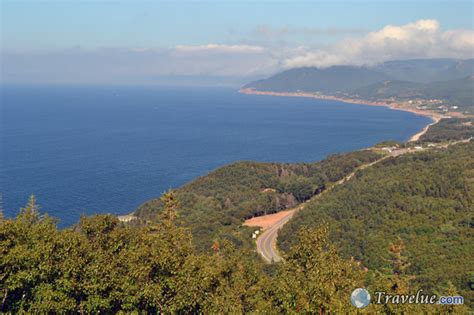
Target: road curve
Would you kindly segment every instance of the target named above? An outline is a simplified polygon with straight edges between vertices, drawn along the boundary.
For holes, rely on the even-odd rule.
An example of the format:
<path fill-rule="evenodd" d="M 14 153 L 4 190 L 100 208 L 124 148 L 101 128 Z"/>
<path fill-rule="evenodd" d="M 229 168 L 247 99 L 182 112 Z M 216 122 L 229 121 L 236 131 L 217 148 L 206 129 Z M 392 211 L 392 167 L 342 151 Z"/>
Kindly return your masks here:
<path fill-rule="evenodd" d="M 273 263 L 281 261 L 282 257 L 280 256 L 276 247 L 276 243 L 278 232 L 282 227 L 285 224 L 291 219 L 296 212 L 304 207 L 308 201 L 318 198 L 332 190 L 333 188 L 350 180 L 354 176 L 357 171 L 370 167 L 382 161 L 391 157 L 395 157 L 409 153 L 413 153 L 421 149 L 405 148 L 401 148 L 392 151 L 387 155 L 380 158 L 374 161 L 360 166 L 352 172 L 330 186 L 319 194 L 314 196 L 309 200 L 301 204 L 290 211 L 282 218 L 263 232 L 256 240 L 257 251 L 267 263 Z M 445 144 L 440 144 L 436 145 L 436 148 L 445 148 L 453 144 L 470 142 L 473 138 L 472 138 L 455 141 Z"/>
<path fill-rule="evenodd" d="M 282 260 L 281 256 L 280 256 L 276 247 L 276 241 L 279 229 L 286 223 L 290 220 L 298 208 L 290 212 L 276 223 L 272 226 L 263 232 L 258 238 L 256 242 L 258 252 L 267 263 L 272 263 L 277 262 Z"/>

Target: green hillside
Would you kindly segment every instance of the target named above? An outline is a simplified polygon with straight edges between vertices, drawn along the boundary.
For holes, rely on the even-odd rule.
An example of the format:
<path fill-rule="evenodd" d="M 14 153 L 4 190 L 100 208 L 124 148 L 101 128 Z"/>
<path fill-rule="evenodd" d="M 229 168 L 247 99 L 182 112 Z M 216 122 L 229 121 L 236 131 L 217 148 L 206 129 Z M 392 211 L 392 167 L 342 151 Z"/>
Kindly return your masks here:
<path fill-rule="evenodd" d="M 350 153 L 331 156 L 321 162 L 293 164 L 249 162 L 238 162 L 218 169 L 205 176 L 201 177 L 174 191 L 181 204 L 179 221 L 181 225 L 189 228 L 197 241 L 196 245 L 203 250 L 209 250 L 215 238 L 225 238 L 230 239 L 236 243 L 242 245 L 242 239 L 250 241 L 250 229 L 240 228 L 243 220 L 254 216 L 277 212 L 284 209 L 291 208 L 304 201 L 325 188 L 328 183 L 335 182 L 351 172 L 360 165 L 377 159 L 379 155 L 370 151 L 359 151 Z M 162 203 L 158 198 L 144 203 L 134 212 L 140 219 L 155 221 L 162 208 Z"/>
<path fill-rule="evenodd" d="M 465 111 L 470 113 L 474 113 L 474 105 L 472 100 L 474 99 L 474 77 L 470 76 L 464 78 L 447 81 L 442 81 L 427 83 L 424 84 L 405 81 L 388 81 L 380 82 L 351 91 L 350 94 L 355 95 L 361 98 L 373 100 L 395 98 L 399 100 L 422 99 L 439 99 L 446 100 L 450 106 L 456 105 L 460 111 Z"/>
<path fill-rule="evenodd" d="M 426 83 L 440 81 L 448 81 L 466 77 L 474 74 L 474 59 L 463 60 L 451 59 L 424 59 L 402 60 L 387 61 L 374 67 L 375 70 L 385 74 L 395 80 L 416 82 L 421 83 Z"/>
<path fill-rule="evenodd" d="M 450 118 L 448 119 L 443 119 L 438 123 L 430 127 L 426 133 L 421 137 L 420 141 L 433 142 L 441 142 L 449 140 L 459 140 L 463 139 L 474 138 L 474 118 Z"/>
<path fill-rule="evenodd" d="M 392 294 L 405 294 L 415 292 L 420 288 L 411 282 L 411 277 L 403 272 L 403 246 L 399 243 L 392 244 L 389 251 L 388 269 L 379 273 L 368 272 L 356 261 L 342 257 L 334 243 L 330 241 L 327 227 L 312 229 L 304 228 L 294 235 L 296 242 L 289 252 L 284 263 L 267 267 L 262 265 L 253 252 L 237 248 L 226 240 L 215 240 L 210 254 L 198 252 L 192 244 L 192 234 L 176 225 L 176 217 L 180 210 L 179 202 L 172 193 L 163 195 L 164 210 L 158 223 L 142 227 L 127 226 L 111 215 L 83 217 L 74 229 L 57 230 L 54 219 L 40 213 L 33 196 L 15 219 L 5 219 L 0 216 L 0 288 L 2 292 L 0 312 L 10 314 L 88 313 L 125 314 L 307 314 L 362 314 L 351 305 L 349 297 L 354 288 L 366 287 L 372 292 L 379 290 Z M 438 312 L 463 314 L 468 311 L 466 306 L 372 304 L 361 312 L 371 314 L 417 314 Z M 453 286 L 440 284 L 439 288 L 443 293 L 458 294 Z"/>
<path fill-rule="evenodd" d="M 294 92 L 299 91 L 333 93 L 350 91 L 386 81 L 394 81 L 411 82 L 415 85 L 418 83 L 422 84 L 431 83 L 442 81 L 451 81 L 466 78 L 474 75 L 474 59 L 463 60 L 449 59 L 416 59 L 414 60 L 398 60 L 385 62 L 374 66 L 333 66 L 326 68 L 320 68 L 310 67 L 290 69 L 277 74 L 265 79 L 257 81 L 248 84 L 243 88 L 253 88 L 259 90 L 282 92 Z"/>
<path fill-rule="evenodd" d="M 323 197 L 312 201 L 287 224 L 283 228 L 279 235 L 279 246 L 285 250 L 295 243 L 294 234 L 304 226 L 315 227 L 325 222 L 329 224 L 331 239 L 336 242 L 346 257 L 353 257 L 371 270 L 383 270 L 388 267 L 389 258 L 386 247 L 400 239 L 406 244 L 406 257 L 410 264 L 407 273 L 416 276 L 415 282 L 427 290 L 433 291 L 438 285 L 452 281 L 466 299 L 473 303 L 474 270 L 471 257 L 474 257 L 474 220 L 474 142 L 466 144 L 460 144 L 441 150 L 433 150 L 391 158 L 359 172 L 354 179 L 338 187 Z"/>
<path fill-rule="evenodd" d="M 136 213 L 148 224 L 124 224 L 112 215 L 85 217 L 73 228 L 58 230 L 54 219 L 40 213 L 33 197 L 14 219 L 3 218 L 0 211 L 0 286 L 2 293 L 0 313 L 133 313 L 163 313 L 294 314 L 298 313 L 381 314 L 467 313 L 473 305 L 474 272 L 471 261 L 474 254 L 473 232 L 474 194 L 474 143 L 470 142 L 387 159 L 357 172 L 353 178 L 309 202 L 281 231 L 278 245 L 285 250 L 283 263 L 264 265 L 250 246 L 250 230 L 241 227 L 242 219 L 254 215 L 277 211 L 305 200 L 358 167 L 381 157 L 371 151 L 361 151 L 332 156 L 320 162 L 296 164 L 241 162 L 223 167 L 157 199 L 144 204 Z M 465 306 L 377 305 L 373 303 L 363 310 L 354 309 L 348 298 L 353 288 L 366 287 L 371 292 L 381 290 L 391 294 L 409 294 L 421 289 L 425 292 L 465 296 Z M 439 129 L 428 136 L 457 139 L 466 132 L 452 127 L 464 124 L 466 120 L 445 120 Z"/>
<path fill-rule="evenodd" d="M 474 59 L 465 60 L 443 59 L 421 59 L 415 60 L 390 61 L 372 67 L 336 66 L 325 68 L 305 68 L 291 69 L 275 75 L 266 79 L 257 81 L 248 84 L 243 88 L 250 88 L 263 91 L 284 92 L 320 92 L 325 94 L 374 100 L 384 100 L 388 99 L 402 101 L 417 99 L 437 99 L 445 101 L 449 106 L 459 106 L 458 111 L 463 111 L 469 113 L 474 113 L 474 105 L 472 101 L 474 97 Z"/>
<path fill-rule="evenodd" d="M 349 94 L 359 96 L 360 98 L 371 99 L 394 98 L 394 97 L 402 99 L 418 98 L 422 97 L 421 90 L 425 84 L 406 81 L 390 80 L 386 80 L 388 81 L 379 82 L 360 88 L 352 90 Z"/>
<path fill-rule="evenodd" d="M 281 92 L 299 92 L 297 91 L 332 93 L 345 91 L 355 89 L 385 80 L 390 79 L 390 77 L 366 67 L 342 66 L 334 66 L 332 67 L 320 69 L 316 68 L 303 68 L 291 69 L 275 75 L 267 79 L 253 82 L 243 87 L 246 88 L 253 88 L 259 90 Z"/>
<path fill-rule="evenodd" d="M 464 110 L 474 114 L 474 76 L 469 76 L 464 78 L 448 81 L 443 81 L 430 83 L 424 86 L 420 89 L 424 98 L 444 99 L 450 102 L 451 104 L 459 106 L 460 110 Z"/>

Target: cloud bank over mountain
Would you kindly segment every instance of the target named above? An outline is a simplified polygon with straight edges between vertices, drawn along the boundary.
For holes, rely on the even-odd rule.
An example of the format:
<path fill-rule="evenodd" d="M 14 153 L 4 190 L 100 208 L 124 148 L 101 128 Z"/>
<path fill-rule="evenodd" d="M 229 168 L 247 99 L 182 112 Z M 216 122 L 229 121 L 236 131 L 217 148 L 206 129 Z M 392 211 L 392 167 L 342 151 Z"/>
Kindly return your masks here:
<path fill-rule="evenodd" d="M 340 64 L 357 65 L 376 63 L 389 60 L 398 59 L 423 58 L 456 58 L 463 59 L 472 58 L 474 54 L 474 31 L 465 29 L 442 31 L 439 24 L 436 20 L 418 20 L 418 21 L 400 26 L 388 25 L 380 30 L 369 33 L 362 37 L 348 38 L 336 44 L 317 50 L 308 50 L 301 54 L 284 60 L 284 68 L 291 68 L 307 66 L 324 67 Z"/>
<path fill-rule="evenodd" d="M 426 19 L 403 25 L 388 25 L 379 30 L 361 34 L 361 30 L 327 29 L 323 30 L 294 28 L 277 29 L 265 28 L 258 30 L 259 35 L 253 34 L 237 43 L 208 43 L 200 45 L 181 45 L 165 48 L 144 47 L 134 48 L 105 48 L 90 50 L 78 48 L 68 50 L 40 52 L 22 52 L 2 51 L 2 82 L 11 83 L 31 82 L 72 83 L 155 83 L 157 78 L 191 76 L 200 77 L 204 76 L 217 78 L 230 77 L 248 78 L 268 75 L 285 69 L 310 66 L 319 67 L 326 67 L 339 64 L 350 65 L 372 64 L 395 59 L 430 58 L 454 58 L 465 59 L 474 57 L 474 29 L 459 29 L 443 30 L 437 20 Z M 285 37 L 298 32 L 316 34 L 347 33 L 347 37 L 335 43 L 321 47 L 292 46 L 278 41 L 280 37 Z M 258 41 L 259 36 L 266 36 L 266 40 Z M 273 43 L 268 38 L 274 39 Z"/>

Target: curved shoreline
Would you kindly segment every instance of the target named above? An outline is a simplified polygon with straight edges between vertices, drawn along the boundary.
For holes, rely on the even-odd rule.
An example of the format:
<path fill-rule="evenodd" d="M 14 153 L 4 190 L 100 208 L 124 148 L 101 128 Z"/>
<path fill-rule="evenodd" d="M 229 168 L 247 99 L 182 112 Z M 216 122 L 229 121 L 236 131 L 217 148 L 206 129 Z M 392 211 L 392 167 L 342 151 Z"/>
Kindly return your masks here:
<path fill-rule="evenodd" d="M 386 107 L 393 110 L 409 112 L 419 116 L 424 116 L 429 118 L 433 121 L 427 125 L 420 131 L 409 138 L 408 142 L 418 141 L 421 136 L 426 133 L 431 126 L 437 123 L 443 118 L 449 118 L 447 117 L 435 112 L 415 109 L 413 108 L 401 107 L 400 104 L 394 103 L 390 104 L 385 102 L 364 100 L 359 99 L 347 98 L 326 95 L 303 92 L 279 92 L 263 91 L 247 88 L 245 89 L 240 89 L 238 93 L 253 95 L 281 96 L 290 97 L 301 97 L 318 99 L 323 100 L 338 101 L 351 104 Z"/>
<path fill-rule="evenodd" d="M 441 117 L 430 117 L 433 121 L 429 124 L 424 127 L 421 131 L 413 135 L 408 141 L 408 142 L 412 142 L 417 141 L 427 132 L 429 128 L 437 123 L 441 120 Z"/>

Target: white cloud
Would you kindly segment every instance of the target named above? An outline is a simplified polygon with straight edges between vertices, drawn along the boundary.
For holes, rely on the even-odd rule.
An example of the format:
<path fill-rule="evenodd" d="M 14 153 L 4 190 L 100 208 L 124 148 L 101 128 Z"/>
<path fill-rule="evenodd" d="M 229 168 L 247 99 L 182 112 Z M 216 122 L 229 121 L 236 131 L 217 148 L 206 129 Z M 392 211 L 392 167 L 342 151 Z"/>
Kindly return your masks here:
<path fill-rule="evenodd" d="M 451 57 L 456 58 L 473 58 L 474 50 L 474 31 L 470 29 L 442 30 L 437 20 L 420 20 L 406 25 L 388 25 L 379 30 L 367 33 L 363 36 L 346 38 L 336 43 L 315 49 L 304 46 L 296 47 L 280 43 L 266 46 L 256 43 L 189 45 L 182 45 L 169 48 L 150 48 L 122 49 L 104 48 L 91 51 L 76 49 L 52 52 L 28 53 L 3 53 L 0 66 L 3 66 L 1 79 L 6 82 L 38 81 L 43 82 L 54 80 L 63 82 L 90 81 L 112 82 L 119 79 L 125 82 L 152 81 L 158 76 L 222 76 L 246 78 L 264 77 L 284 69 L 307 66 L 324 67 L 341 64 L 351 64 L 356 65 L 376 63 L 394 59 Z"/>
<path fill-rule="evenodd" d="M 379 30 L 358 38 L 348 38 L 337 43 L 318 50 L 308 50 L 299 55 L 286 58 L 283 63 L 285 68 L 308 66 L 325 67 L 338 64 L 371 64 L 393 59 L 422 58 L 439 58 L 443 57 L 456 58 L 474 58 L 474 31 L 465 29 L 442 31 L 437 20 L 419 20 L 415 22 L 399 26 L 389 25 Z"/>

